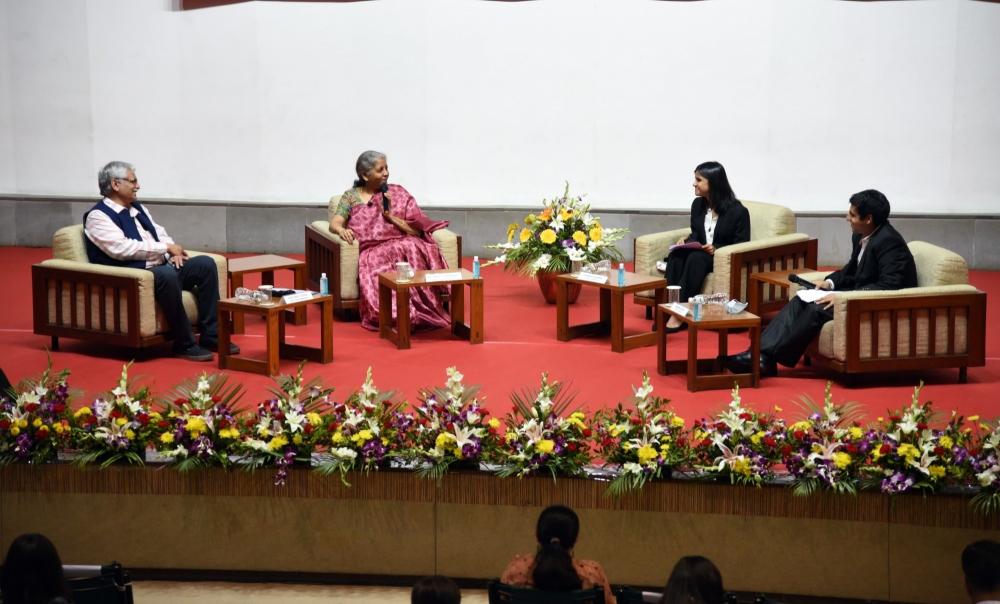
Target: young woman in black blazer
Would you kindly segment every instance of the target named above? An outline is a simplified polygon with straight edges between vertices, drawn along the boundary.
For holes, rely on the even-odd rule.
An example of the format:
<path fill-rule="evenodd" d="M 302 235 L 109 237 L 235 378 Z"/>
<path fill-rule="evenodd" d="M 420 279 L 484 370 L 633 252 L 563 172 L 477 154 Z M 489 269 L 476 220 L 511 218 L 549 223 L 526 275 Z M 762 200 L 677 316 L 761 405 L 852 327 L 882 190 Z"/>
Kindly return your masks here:
<path fill-rule="evenodd" d="M 717 162 L 706 162 L 695 167 L 694 191 L 697 197 L 692 203 L 690 220 L 691 234 L 677 243 L 700 242 L 701 248 L 679 248 L 672 251 L 665 259 L 667 266 L 665 275 L 670 285 L 680 285 L 682 302 L 700 293 L 706 276 L 713 270 L 713 257 L 716 249 L 732 244 L 750 241 L 750 221 L 748 211 L 736 198 L 729 183 L 724 167 Z M 681 330 L 686 325 L 672 316 L 665 327 L 668 333 Z"/>

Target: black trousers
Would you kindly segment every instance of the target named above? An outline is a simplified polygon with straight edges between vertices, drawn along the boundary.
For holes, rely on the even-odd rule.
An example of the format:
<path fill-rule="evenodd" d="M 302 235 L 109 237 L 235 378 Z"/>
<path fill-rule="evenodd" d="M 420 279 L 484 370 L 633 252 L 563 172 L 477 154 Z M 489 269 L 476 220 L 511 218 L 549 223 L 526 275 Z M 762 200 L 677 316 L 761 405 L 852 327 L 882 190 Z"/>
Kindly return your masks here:
<path fill-rule="evenodd" d="M 215 344 L 217 339 L 218 274 L 216 265 L 213 259 L 207 256 L 196 256 L 188 259 L 179 270 L 169 263 L 148 269 L 154 274 L 154 297 L 161 308 L 169 325 L 175 351 L 182 351 L 195 344 L 190 323 L 182 305 L 182 290 L 192 291 L 197 301 L 201 345 Z"/>
<path fill-rule="evenodd" d="M 816 303 L 807 303 L 795 296 L 778 314 L 763 331 L 760 338 L 762 356 L 768 356 L 775 361 L 787 367 L 794 367 L 812 341 L 819 333 L 824 324 L 833 319 L 833 312 Z"/>
<path fill-rule="evenodd" d="M 690 298 L 700 294 L 706 276 L 713 271 L 713 256 L 702 250 L 689 249 L 676 251 L 667 257 L 667 266 L 665 275 L 669 285 L 677 285 L 681 286 L 680 301 L 685 303 Z"/>

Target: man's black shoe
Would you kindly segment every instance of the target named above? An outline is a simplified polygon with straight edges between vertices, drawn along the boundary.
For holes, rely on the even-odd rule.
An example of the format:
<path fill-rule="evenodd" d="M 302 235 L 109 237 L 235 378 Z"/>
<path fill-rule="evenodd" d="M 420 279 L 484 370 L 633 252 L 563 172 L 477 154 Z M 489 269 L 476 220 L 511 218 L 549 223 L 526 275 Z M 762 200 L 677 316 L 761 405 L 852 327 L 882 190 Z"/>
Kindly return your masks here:
<path fill-rule="evenodd" d="M 749 350 L 745 352 L 727 357 L 726 362 L 727 368 L 733 373 L 751 373 L 751 355 Z M 761 354 L 759 363 L 760 373 L 760 377 L 773 377 L 777 375 L 777 367 L 776 362 L 765 354 Z"/>
<path fill-rule="evenodd" d="M 207 341 L 200 344 L 205 348 L 212 351 L 218 351 L 218 341 Z M 234 343 L 230 342 L 229 347 L 229 355 L 236 355 L 240 353 L 240 348 Z"/>
<path fill-rule="evenodd" d="M 195 344 L 194 344 L 183 350 L 175 351 L 174 355 L 188 360 L 203 362 L 212 361 L 213 357 L 212 352 Z"/>

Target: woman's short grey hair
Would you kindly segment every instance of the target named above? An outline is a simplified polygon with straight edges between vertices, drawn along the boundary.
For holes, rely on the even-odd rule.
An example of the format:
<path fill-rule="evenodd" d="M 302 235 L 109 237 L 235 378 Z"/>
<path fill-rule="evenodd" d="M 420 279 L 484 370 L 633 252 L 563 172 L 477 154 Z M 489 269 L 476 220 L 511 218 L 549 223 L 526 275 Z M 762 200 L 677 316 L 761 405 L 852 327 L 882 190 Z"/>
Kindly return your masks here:
<path fill-rule="evenodd" d="M 354 186 L 358 187 L 362 186 L 364 182 L 362 177 L 375 166 L 376 162 L 380 159 L 384 160 L 387 157 L 383 153 L 372 150 L 367 150 L 360 154 L 356 162 L 356 173 L 358 178 L 354 181 Z"/>
<path fill-rule="evenodd" d="M 135 171 L 134 166 L 126 162 L 118 161 L 112 161 L 107 164 L 99 171 L 98 178 L 99 189 L 101 194 L 106 197 L 110 195 L 112 191 L 111 183 L 115 179 L 125 179 L 129 170 Z"/>

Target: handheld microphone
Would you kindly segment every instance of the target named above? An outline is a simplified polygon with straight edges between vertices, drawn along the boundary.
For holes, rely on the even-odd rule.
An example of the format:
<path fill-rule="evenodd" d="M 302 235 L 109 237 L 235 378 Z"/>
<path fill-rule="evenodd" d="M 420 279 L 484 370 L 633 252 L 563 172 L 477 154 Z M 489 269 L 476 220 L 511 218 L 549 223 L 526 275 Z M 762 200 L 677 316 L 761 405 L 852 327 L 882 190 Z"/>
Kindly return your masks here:
<path fill-rule="evenodd" d="M 815 289 L 817 285 L 803 278 L 796 274 L 790 274 L 788 277 L 789 281 L 796 284 L 809 289 Z"/>
<path fill-rule="evenodd" d="M 383 211 L 388 212 L 390 208 L 390 201 L 387 195 L 388 188 L 387 184 L 382 184 L 379 190 L 383 196 L 382 203 Z"/>

